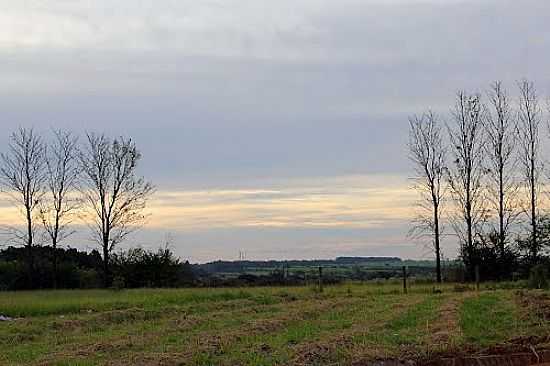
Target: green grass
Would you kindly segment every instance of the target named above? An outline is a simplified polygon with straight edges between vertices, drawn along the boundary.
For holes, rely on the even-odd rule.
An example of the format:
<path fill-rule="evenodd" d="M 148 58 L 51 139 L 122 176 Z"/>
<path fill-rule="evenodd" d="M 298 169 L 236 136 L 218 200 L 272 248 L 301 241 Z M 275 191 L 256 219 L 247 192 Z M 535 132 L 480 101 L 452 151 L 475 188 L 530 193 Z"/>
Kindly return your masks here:
<path fill-rule="evenodd" d="M 381 332 L 383 335 L 382 340 L 392 345 L 397 346 L 405 344 L 411 344 L 420 343 L 421 339 L 418 334 L 426 334 L 429 330 L 429 325 L 438 315 L 438 310 L 443 300 L 443 296 L 439 295 L 433 295 L 427 297 L 421 302 L 415 306 L 410 308 L 402 315 L 394 319 L 388 323 L 385 332 Z"/>
<path fill-rule="evenodd" d="M 460 325 L 463 331 L 464 342 L 473 343 L 482 346 L 486 346 L 506 340 L 512 334 L 519 336 L 523 335 L 529 331 L 525 328 L 526 322 L 520 319 L 518 310 L 513 300 L 513 296 L 510 292 L 499 291 L 483 293 L 479 295 L 465 300 L 461 310 L 460 319 Z"/>
<path fill-rule="evenodd" d="M 501 343 L 513 337 L 539 332 L 541 328 L 533 329 L 535 322 L 524 322 L 511 290 L 484 291 L 480 293 L 454 293 L 452 285 L 442 286 L 443 294 L 433 294 L 431 285 L 413 285 L 408 295 L 403 295 L 399 283 L 385 283 L 330 285 L 321 294 L 308 287 L 279 287 L 228 289 L 152 289 L 113 291 L 103 290 L 47 291 L 0 293 L 0 313 L 18 318 L 15 322 L 0 322 L 0 365 L 63 365 L 146 364 L 226 365 L 349 364 L 364 359 L 404 356 L 402 352 L 422 354 L 434 340 L 432 329 L 445 329 L 446 324 L 440 324 L 443 307 L 453 301 L 454 329 L 448 330 L 453 334 L 462 334 L 456 342 L 476 348 Z"/>

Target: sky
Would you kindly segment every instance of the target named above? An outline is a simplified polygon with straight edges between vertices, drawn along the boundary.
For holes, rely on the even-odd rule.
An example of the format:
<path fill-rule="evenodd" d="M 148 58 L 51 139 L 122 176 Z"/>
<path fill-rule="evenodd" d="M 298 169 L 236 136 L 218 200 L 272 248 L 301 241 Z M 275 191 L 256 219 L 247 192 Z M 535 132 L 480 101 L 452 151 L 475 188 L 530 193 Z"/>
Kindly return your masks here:
<path fill-rule="evenodd" d="M 550 26 L 548 1 L 392 0 L 265 0 L 92 1 L 66 0 L 18 1 L 0 0 L 0 146 L 6 146 L 10 132 L 20 126 L 33 127 L 46 134 L 52 128 L 68 128 L 81 135 L 88 131 L 133 137 L 144 155 L 139 171 L 158 187 L 149 205 L 150 222 L 125 245 L 159 246 L 169 237 L 176 254 L 195 262 L 236 258 L 242 250 L 248 259 L 327 258 L 345 255 L 395 255 L 407 258 L 431 258 L 426 246 L 407 238 L 415 195 L 409 188 L 413 170 L 407 158 L 408 116 L 430 108 L 446 116 L 458 89 L 481 91 L 497 78 L 512 88 L 519 78 L 533 79 L 542 93 L 549 88 Z M 15 211 L 4 199 L 0 204 L 0 223 L 13 222 Z M 92 249 L 84 229 L 67 244 Z M 456 257 L 456 240 L 448 238 L 443 251 L 446 257 Z"/>

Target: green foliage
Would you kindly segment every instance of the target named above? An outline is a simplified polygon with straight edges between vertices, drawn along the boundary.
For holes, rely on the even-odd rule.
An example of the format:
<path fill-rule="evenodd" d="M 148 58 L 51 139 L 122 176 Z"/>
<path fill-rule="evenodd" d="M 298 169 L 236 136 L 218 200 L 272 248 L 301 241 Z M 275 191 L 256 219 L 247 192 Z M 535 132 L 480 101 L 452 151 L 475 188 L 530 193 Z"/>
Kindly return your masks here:
<path fill-rule="evenodd" d="M 124 281 L 125 287 L 133 288 L 146 287 L 153 287 L 157 288 L 166 287 L 173 287 L 180 284 L 180 277 L 183 282 L 189 283 L 193 281 L 193 273 L 188 269 L 189 263 L 181 264 L 179 260 L 169 248 L 160 248 L 156 251 L 149 251 L 142 248 L 133 248 L 123 252 L 121 252 L 112 256 L 112 265 L 115 276 L 121 277 Z"/>
<path fill-rule="evenodd" d="M 118 278 L 117 283 L 113 284 L 115 288 L 160 287 L 171 287 L 195 284 L 196 279 L 193 267 L 188 262 L 182 263 L 169 248 L 161 248 L 156 251 L 152 251 L 139 248 L 134 248 L 127 251 L 113 255 L 111 262 L 111 270 L 114 276 Z M 97 251 L 88 252 L 80 251 L 71 248 L 67 249 L 57 248 L 56 252 L 58 260 L 57 288 L 81 288 L 85 289 L 102 287 L 101 272 L 102 274 L 102 259 Z M 30 289 L 27 268 L 27 253 L 24 248 L 10 247 L 0 251 L 0 291 Z M 52 261 L 53 249 L 48 247 L 36 247 L 35 252 L 35 278 L 33 282 L 36 288 L 52 288 L 54 282 Z"/>
<path fill-rule="evenodd" d="M 497 232 L 492 231 L 486 234 L 476 236 L 472 247 L 467 247 L 463 246 L 461 249 L 461 257 L 465 267 L 464 279 L 470 281 L 475 281 L 475 267 L 479 266 L 480 277 L 482 281 L 488 281 L 510 279 L 512 273 L 518 268 L 520 260 L 520 254 L 515 247 L 507 243 L 502 249 L 499 244 L 499 237 Z"/>

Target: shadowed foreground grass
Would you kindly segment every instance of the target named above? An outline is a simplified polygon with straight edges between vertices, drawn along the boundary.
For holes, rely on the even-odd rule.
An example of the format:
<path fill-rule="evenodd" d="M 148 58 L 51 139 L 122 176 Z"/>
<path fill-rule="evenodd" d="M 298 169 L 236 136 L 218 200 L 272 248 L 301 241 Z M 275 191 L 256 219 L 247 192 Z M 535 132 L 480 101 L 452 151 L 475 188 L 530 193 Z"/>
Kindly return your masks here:
<path fill-rule="evenodd" d="M 306 287 L 284 288 L 280 287 L 237 289 L 154 289 L 115 291 L 101 290 L 0 293 L 0 314 L 18 318 L 14 321 L 0 323 L 0 365 L 102 365 L 106 364 L 149 365 L 285 365 L 348 364 L 360 360 L 401 357 L 420 357 L 435 352 L 448 352 L 461 347 L 478 348 L 496 345 L 520 336 L 548 334 L 548 325 L 538 319 L 533 319 L 527 310 L 519 307 L 514 289 L 476 292 L 453 292 L 453 286 L 444 286 L 440 294 L 434 294 L 431 286 L 415 285 L 407 296 L 402 294 L 399 284 L 351 284 L 327 287 L 322 295 Z"/>

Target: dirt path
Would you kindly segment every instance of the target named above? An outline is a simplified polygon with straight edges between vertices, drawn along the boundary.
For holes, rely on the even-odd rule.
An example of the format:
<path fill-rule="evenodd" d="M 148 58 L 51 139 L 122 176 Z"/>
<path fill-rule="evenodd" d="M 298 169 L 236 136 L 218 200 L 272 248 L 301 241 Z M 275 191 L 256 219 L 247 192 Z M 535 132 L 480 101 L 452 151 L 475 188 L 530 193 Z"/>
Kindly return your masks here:
<path fill-rule="evenodd" d="M 451 348 L 456 345 L 458 341 L 462 338 L 462 331 L 459 323 L 460 321 L 460 308 L 466 299 L 476 295 L 474 292 L 466 292 L 462 293 L 454 293 L 450 295 L 440 308 L 437 317 L 427 326 L 428 330 L 428 336 L 425 343 L 432 346 L 433 348 L 441 350 Z"/>

